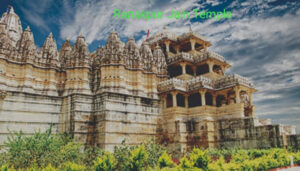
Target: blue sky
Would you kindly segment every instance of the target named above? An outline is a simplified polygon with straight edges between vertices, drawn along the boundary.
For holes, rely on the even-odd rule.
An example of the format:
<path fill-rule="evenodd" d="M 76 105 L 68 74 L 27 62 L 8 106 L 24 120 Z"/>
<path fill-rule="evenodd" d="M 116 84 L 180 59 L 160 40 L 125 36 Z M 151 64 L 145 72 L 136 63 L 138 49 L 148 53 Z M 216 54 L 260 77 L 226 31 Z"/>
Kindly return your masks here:
<path fill-rule="evenodd" d="M 90 51 L 94 51 L 98 46 L 105 44 L 108 34 L 114 29 L 120 34 L 121 40 L 126 41 L 131 34 L 139 42 L 145 39 L 147 30 L 150 29 L 150 35 L 160 30 L 165 26 L 171 31 L 179 34 L 188 31 L 189 27 L 208 38 L 213 45 L 210 49 L 223 55 L 233 67 L 226 72 L 229 74 L 236 73 L 251 79 L 259 91 L 253 97 L 256 108 L 256 115 L 260 118 L 273 118 L 273 123 L 292 124 L 297 126 L 297 132 L 300 133 L 300 1 L 277 0 L 219 1 L 212 0 L 208 1 L 198 1 L 194 0 L 184 1 L 173 0 L 169 1 L 159 0 L 148 1 L 138 0 L 105 0 L 101 1 L 91 0 L 82 0 L 78 1 L 64 0 L 1 0 L 0 13 L 4 13 L 8 5 L 12 5 L 21 19 L 23 29 L 30 25 L 37 45 L 40 48 L 51 31 L 58 42 L 58 49 L 67 37 L 74 42 L 81 32 L 86 38 Z M 126 11 L 136 11 L 143 9 L 149 11 L 162 11 L 166 13 L 172 10 L 191 11 L 196 8 L 201 10 L 218 11 L 225 9 L 232 12 L 232 19 L 218 21 L 214 19 L 199 20 L 193 18 L 182 20 L 162 18 L 164 19 L 147 21 L 133 19 L 129 20 L 113 19 L 113 10 L 118 9 Z"/>

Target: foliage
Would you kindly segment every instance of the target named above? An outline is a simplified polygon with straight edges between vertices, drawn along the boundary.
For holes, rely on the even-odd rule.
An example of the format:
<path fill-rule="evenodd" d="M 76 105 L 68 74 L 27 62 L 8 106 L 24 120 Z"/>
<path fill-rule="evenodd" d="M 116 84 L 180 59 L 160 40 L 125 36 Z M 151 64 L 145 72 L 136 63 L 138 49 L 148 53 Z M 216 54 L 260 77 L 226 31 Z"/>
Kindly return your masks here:
<path fill-rule="evenodd" d="M 130 154 L 131 154 L 129 160 L 130 164 L 129 162 L 129 170 L 132 170 L 137 171 L 141 170 L 146 167 L 147 161 L 148 159 L 148 155 L 145 149 L 145 147 L 144 145 L 140 145 L 140 146 L 131 151 Z"/>
<path fill-rule="evenodd" d="M 210 161 L 210 158 L 208 154 L 207 155 L 207 150 L 203 151 L 199 149 L 195 148 L 194 148 L 190 156 L 190 160 L 192 161 L 194 167 L 205 169 L 207 169 L 209 161 Z"/>
<path fill-rule="evenodd" d="M 163 146 L 155 142 L 155 139 L 151 139 L 150 141 L 145 141 L 147 142 L 143 143 L 145 147 L 148 154 L 148 163 L 150 167 L 155 167 L 155 164 L 156 166 L 158 160 L 162 154 L 163 154 L 165 150 L 166 152 L 166 148 Z"/>
<path fill-rule="evenodd" d="M 159 168 L 169 167 L 173 167 L 174 166 L 174 162 L 172 160 L 171 155 L 170 157 L 166 151 L 165 150 L 158 160 L 158 164 Z"/>
<path fill-rule="evenodd" d="M 85 170 L 85 166 L 81 165 L 71 162 L 67 162 L 63 164 L 62 164 L 60 168 L 61 170 L 68 171 L 81 171 Z"/>
<path fill-rule="evenodd" d="M 8 142 L 5 143 L 7 150 L 6 160 L 8 164 L 10 164 L 16 168 L 28 168 L 32 166 L 42 167 L 46 167 L 48 164 L 52 164 L 56 166 L 61 163 L 64 159 L 69 153 L 70 145 L 63 147 L 72 140 L 66 137 L 62 138 L 63 135 L 57 134 L 53 135 L 50 127 L 46 132 L 42 133 L 39 131 L 34 134 L 35 135 L 29 136 L 23 136 L 23 132 L 16 133 L 9 137 L 8 138 Z M 64 151 L 60 153 L 62 149 Z M 77 153 L 78 151 L 73 152 Z M 70 156 L 73 157 L 75 156 Z"/>
<path fill-rule="evenodd" d="M 97 171 L 114 171 L 112 170 L 116 169 L 117 163 L 116 159 L 114 157 L 111 153 L 107 152 L 105 152 L 103 156 L 96 159 L 95 163 L 94 164 L 94 169 Z"/>
<path fill-rule="evenodd" d="M 48 166 L 42 169 L 42 171 L 57 171 L 57 169 L 50 164 Z"/>
<path fill-rule="evenodd" d="M 7 165 L 2 165 L 4 166 L 0 167 L 0 171 L 16 171 L 13 167 L 9 167 L 9 165 L 5 164 Z"/>
<path fill-rule="evenodd" d="M 95 160 L 103 155 L 105 151 L 102 149 L 98 147 L 89 147 L 85 149 L 82 159 L 82 163 L 83 163 L 88 166 L 90 166 L 94 165 L 94 162 Z"/>
<path fill-rule="evenodd" d="M 104 150 L 97 147 L 91 147 L 84 150 L 81 144 L 75 142 L 66 135 L 60 134 L 51 134 L 51 128 L 44 133 L 38 132 L 31 136 L 24 136 L 21 132 L 11 135 L 5 145 L 3 151 L 0 155 L 0 171 L 13 171 L 17 170 L 32 171 L 56 171 L 60 170 L 67 171 L 90 170 L 101 170 L 105 171 L 120 170 L 130 171 L 149 170 L 197 170 L 216 171 L 251 170 L 256 171 L 272 169 L 290 165 L 290 156 L 293 156 L 294 164 L 300 164 L 300 151 L 293 149 L 285 150 L 280 148 L 260 149 L 223 149 L 219 150 L 215 149 L 194 149 L 190 152 L 181 153 L 177 158 L 181 160 L 178 164 L 174 163 L 172 157 L 175 153 L 168 153 L 168 149 L 161 145 L 156 144 L 154 140 L 148 141 L 136 146 L 125 145 L 125 142 L 120 146 L 114 148 L 114 153 L 105 152 Z M 180 159 L 180 155 L 187 156 Z"/>
<path fill-rule="evenodd" d="M 180 161 L 180 163 L 179 167 L 183 169 L 189 169 L 193 168 L 193 163 L 190 161 L 189 160 L 187 157 L 183 157 Z"/>

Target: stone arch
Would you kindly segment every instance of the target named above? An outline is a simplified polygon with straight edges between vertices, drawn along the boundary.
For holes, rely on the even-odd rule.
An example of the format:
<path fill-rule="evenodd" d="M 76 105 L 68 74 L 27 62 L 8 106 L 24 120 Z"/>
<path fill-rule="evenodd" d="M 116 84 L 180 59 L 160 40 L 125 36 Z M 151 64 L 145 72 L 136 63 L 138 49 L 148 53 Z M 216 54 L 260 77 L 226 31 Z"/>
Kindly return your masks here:
<path fill-rule="evenodd" d="M 206 103 L 204 104 L 212 106 L 213 104 L 213 97 L 211 93 L 207 92 L 205 94 L 205 101 Z"/>
<path fill-rule="evenodd" d="M 171 94 L 167 94 L 166 99 L 166 106 L 167 108 L 172 107 L 173 107 L 173 98 Z"/>
<path fill-rule="evenodd" d="M 185 107 L 185 98 L 183 94 L 178 93 L 176 96 L 177 106 L 184 107 Z"/>
<path fill-rule="evenodd" d="M 171 78 L 174 77 L 181 75 L 182 75 L 182 67 L 180 65 L 177 65 L 173 66 L 169 66 L 168 69 L 169 74 Z"/>
<path fill-rule="evenodd" d="M 200 93 L 194 93 L 190 95 L 189 95 L 188 99 L 188 103 L 189 107 L 193 107 L 200 106 L 202 105 L 201 98 L 201 97 Z"/>
<path fill-rule="evenodd" d="M 209 72 L 209 68 L 208 64 L 202 64 L 204 65 L 197 66 L 196 73 L 197 76 L 200 75 L 204 74 Z"/>

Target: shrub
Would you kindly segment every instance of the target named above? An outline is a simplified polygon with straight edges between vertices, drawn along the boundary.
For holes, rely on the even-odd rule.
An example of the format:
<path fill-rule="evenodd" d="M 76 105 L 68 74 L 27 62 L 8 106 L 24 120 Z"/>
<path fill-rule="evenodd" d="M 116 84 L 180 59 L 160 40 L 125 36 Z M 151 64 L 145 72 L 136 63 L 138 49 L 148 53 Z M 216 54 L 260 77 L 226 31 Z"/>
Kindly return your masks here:
<path fill-rule="evenodd" d="M 125 145 L 125 141 L 123 141 L 121 146 L 115 146 L 114 149 L 114 156 L 115 158 L 118 162 L 117 166 L 117 170 L 128 170 L 129 165 L 130 163 L 128 159 L 130 158 L 130 152 L 135 148 L 137 148 L 133 146 L 129 146 Z"/>
<path fill-rule="evenodd" d="M 179 167 L 185 170 L 185 169 L 189 169 L 193 168 L 193 163 L 190 161 L 189 160 L 187 157 L 183 157 L 180 161 Z"/>
<path fill-rule="evenodd" d="M 57 169 L 50 164 L 48 166 L 42 169 L 42 171 L 57 171 Z"/>
<path fill-rule="evenodd" d="M 131 156 L 130 154 L 129 163 L 130 161 L 129 165 L 129 169 L 132 170 L 137 171 L 141 170 L 146 167 L 146 164 L 148 159 L 148 155 L 145 149 L 145 147 L 144 145 L 140 145 L 140 146 L 130 152 Z"/>
<path fill-rule="evenodd" d="M 61 170 L 68 171 L 81 171 L 85 170 L 85 166 L 81 165 L 71 162 L 67 162 L 63 164 L 60 168 Z"/>
<path fill-rule="evenodd" d="M 115 169 L 117 165 L 117 161 L 116 160 L 112 154 L 108 152 L 105 152 L 103 156 L 98 158 L 97 159 L 94 163 L 94 169 L 97 171 L 111 171 Z"/>
<path fill-rule="evenodd" d="M 59 154 L 61 147 L 65 145 L 70 139 L 66 137 L 62 138 L 64 136 L 59 134 L 55 135 L 51 134 L 51 128 L 46 131 L 47 132 L 42 133 L 39 131 L 33 135 L 24 137 L 22 132 L 16 133 L 8 137 L 8 141 L 5 144 L 7 151 L 6 159 L 8 163 L 10 163 L 16 168 L 28 168 L 32 166 L 45 167 L 49 164 L 52 164 L 56 166 L 62 162 L 59 159 Z"/>
<path fill-rule="evenodd" d="M 143 143 L 145 146 L 146 150 L 148 154 L 148 162 L 151 168 L 152 167 L 156 167 L 154 166 L 158 163 L 157 162 L 166 149 L 165 147 L 155 142 L 155 139 L 151 139 L 151 140 L 144 143 Z"/>
<path fill-rule="evenodd" d="M 173 167 L 174 165 L 173 161 L 172 160 L 171 156 L 168 155 L 166 151 L 165 150 L 158 160 L 158 164 L 159 168 L 169 167 Z"/>
<path fill-rule="evenodd" d="M 11 167 L 8 165 L 2 165 L 4 166 L 0 167 L 0 171 L 17 171 L 12 167 Z"/>
<path fill-rule="evenodd" d="M 103 155 L 104 155 L 104 150 L 98 147 L 90 147 L 86 149 L 85 150 L 83 154 L 82 161 L 85 165 L 90 166 L 94 165 L 94 162 L 95 160 Z"/>
<path fill-rule="evenodd" d="M 192 161 L 194 167 L 205 169 L 207 169 L 209 161 L 210 161 L 210 159 L 208 155 L 207 150 L 203 151 L 199 149 L 195 148 L 194 148 L 190 156 L 190 160 Z"/>

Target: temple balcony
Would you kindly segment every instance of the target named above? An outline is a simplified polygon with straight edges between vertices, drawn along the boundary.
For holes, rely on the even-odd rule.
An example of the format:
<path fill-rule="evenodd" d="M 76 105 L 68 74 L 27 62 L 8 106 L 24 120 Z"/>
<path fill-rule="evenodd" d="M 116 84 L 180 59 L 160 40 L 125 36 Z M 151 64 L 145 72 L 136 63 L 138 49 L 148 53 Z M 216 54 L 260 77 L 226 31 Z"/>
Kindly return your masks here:
<path fill-rule="evenodd" d="M 214 82 L 214 88 L 217 89 L 222 89 L 235 86 L 236 85 L 242 85 L 250 88 L 254 88 L 254 86 L 250 81 L 250 80 L 237 74 L 233 74 L 235 75 L 232 75 L 217 79 Z"/>
<path fill-rule="evenodd" d="M 164 92 L 172 90 L 175 90 L 186 91 L 186 86 L 185 81 L 175 78 L 174 78 L 167 80 L 163 81 L 158 84 L 158 91 L 160 92 Z"/>
<path fill-rule="evenodd" d="M 181 61 L 185 61 L 192 62 L 193 64 L 194 60 L 193 55 L 189 53 L 184 52 L 180 52 L 180 53 L 174 55 L 174 56 L 167 59 L 167 63 L 170 64 L 176 63 Z"/>

